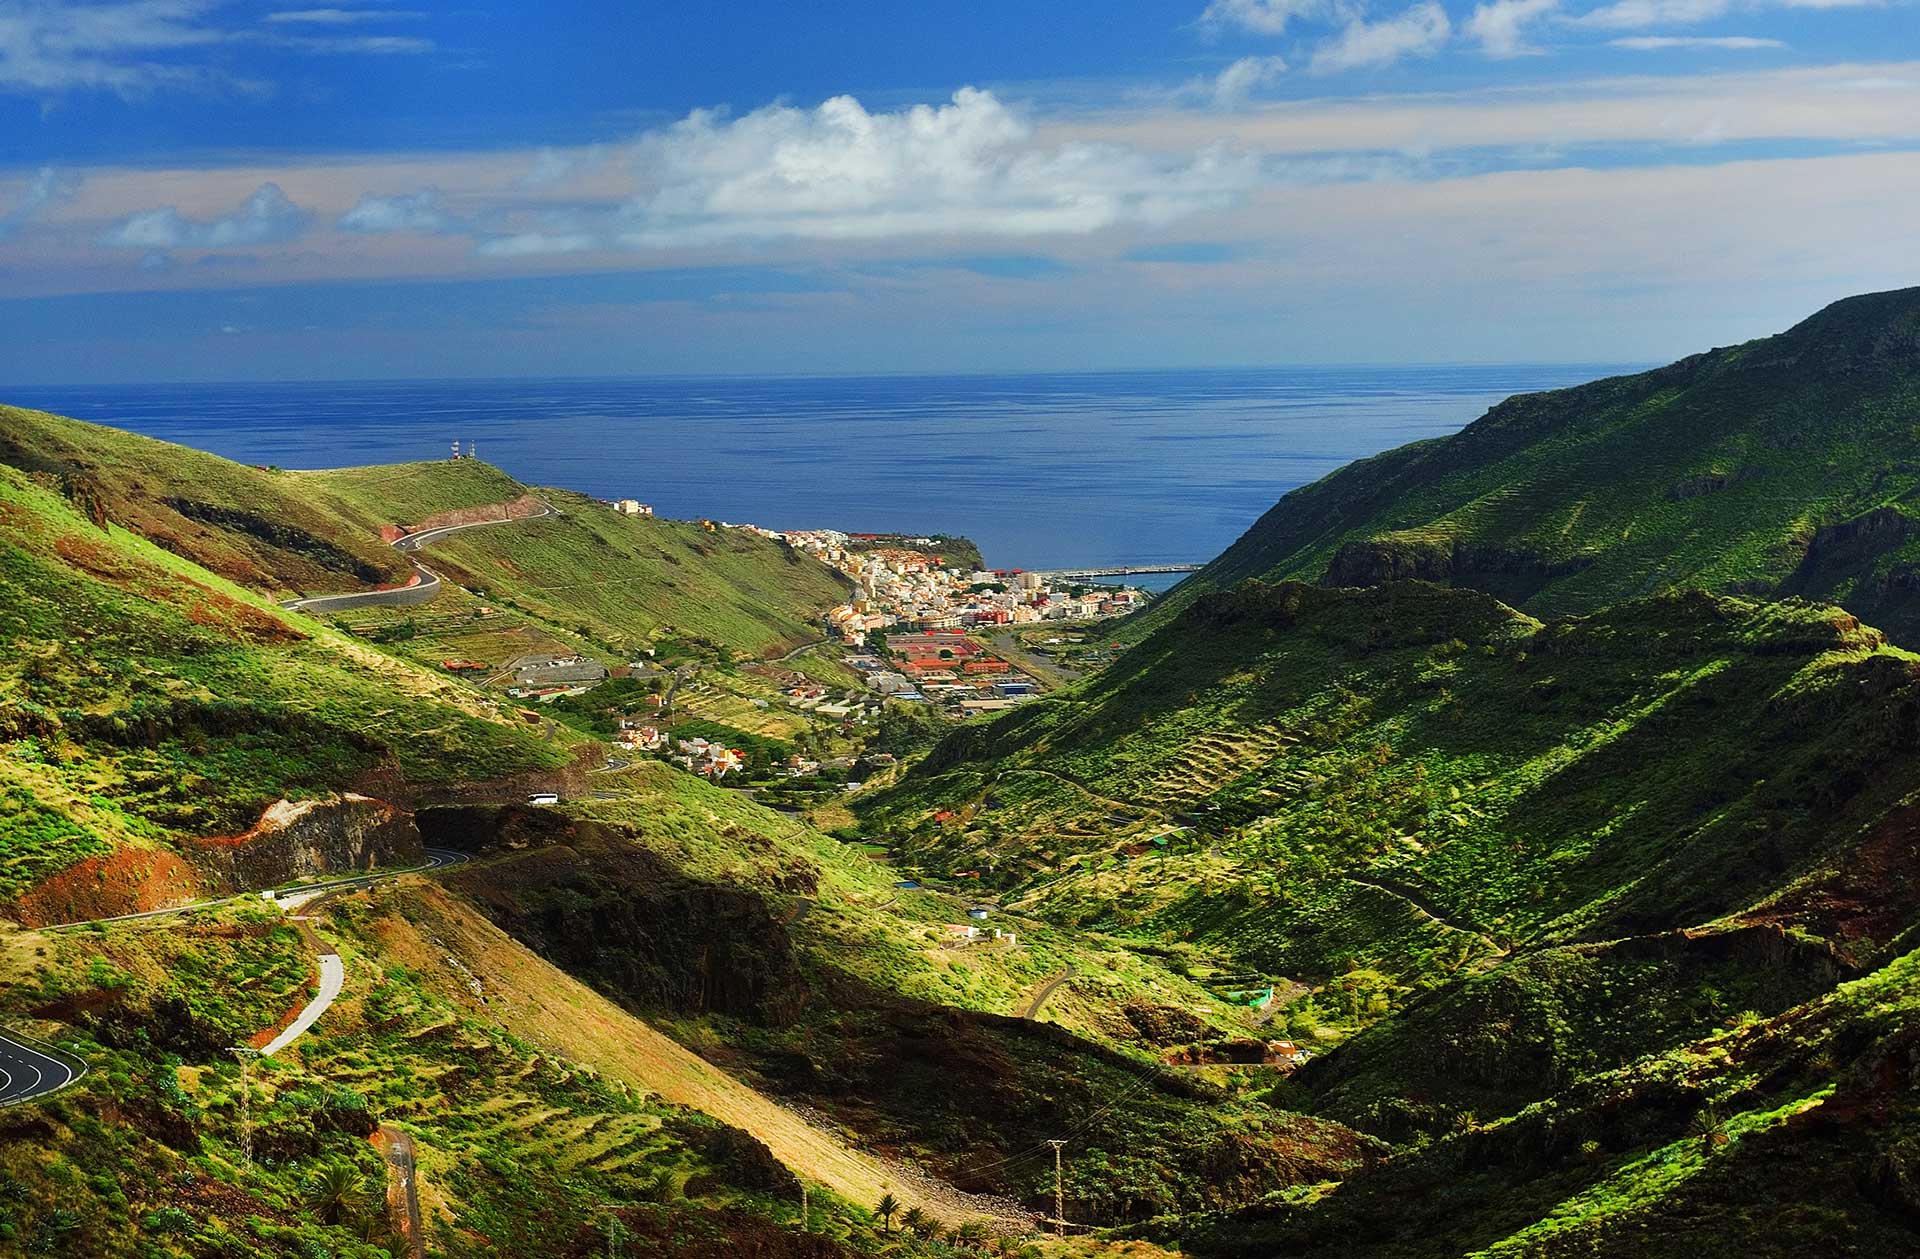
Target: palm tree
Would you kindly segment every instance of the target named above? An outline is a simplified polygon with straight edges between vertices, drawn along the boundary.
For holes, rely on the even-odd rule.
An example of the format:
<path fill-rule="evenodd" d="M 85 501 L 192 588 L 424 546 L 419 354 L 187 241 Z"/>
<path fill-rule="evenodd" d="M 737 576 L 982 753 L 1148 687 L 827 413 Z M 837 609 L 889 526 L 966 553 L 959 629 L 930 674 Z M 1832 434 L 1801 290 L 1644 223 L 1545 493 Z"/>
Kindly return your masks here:
<path fill-rule="evenodd" d="M 919 1207 L 910 1207 L 902 1214 L 900 1221 L 904 1229 L 922 1238 L 928 1237 L 937 1231 L 938 1226 Z"/>
<path fill-rule="evenodd" d="M 1701 1141 L 1704 1151 L 1710 1155 L 1717 1147 L 1729 1144 L 1729 1136 L 1724 1123 L 1715 1107 L 1709 1103 L 1693 1116 L 1688 1125 L 1689 1133 Z"/>
<path fill-rule="evenodd" d="M 953 1231 L 951 1238 L 958 1248 L 971 1251 L 977 1251 L 983 1249 L 989 1240 L 990 1234 L 985 1224 L 978 1220 L 967 1220 Z"/>
<path fill-rule="evenodd" d="M 875 1208 L 875 1212 L 882 1220 L 884 1232 L 890 1236 L 892 1217 L 901 1210 L 901 1205 L 891 1192 L 885 1192 Z"/>
<path fill-rule="evenodd" d="M 341 1159 L 324 1165 L 309 1176 L 302 1195 L 307 1206 L 324 1224 L 338 1224 L 361 1211 L 375 1195 L 368 1178 L 350 1163 Z"/>

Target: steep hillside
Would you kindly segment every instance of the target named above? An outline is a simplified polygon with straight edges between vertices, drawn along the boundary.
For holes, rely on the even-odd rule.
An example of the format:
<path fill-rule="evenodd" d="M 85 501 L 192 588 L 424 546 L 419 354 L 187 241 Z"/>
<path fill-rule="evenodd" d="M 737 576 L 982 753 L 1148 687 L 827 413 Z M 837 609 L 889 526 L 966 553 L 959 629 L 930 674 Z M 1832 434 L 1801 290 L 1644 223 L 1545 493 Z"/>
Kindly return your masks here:
<path fill-rule="evenodd" d="M 786 545 L 743 530 L 705 528 L 697 523 L 622 516 L 581 495 L 549 490 L 545 496 L 564 514 L 515 527 L 464 531 L 434 545 L 431 561 L 445 576 L 532 615 L 614 649 L 631 650 L 666 638 L 696 639 L 742 657 L 772 656 L 820 636 L 822 614 L 847 597 L 845 583 L 829 566 Z"/>
<path fill-rule="evenodd" d="M 1802 595 L 1839 604 L 1905 642 L 1920 632 L 1920 289 L 1845 299 L 1778 336 L 1693 356 L 1657 371 L 1510 399 L 1453 437 L 1412 444 L 1355 464 L 1285 496 L 1231 548 L 1145 615 L 1135 634 L 1164 623 L 1199 595 L 1251 577 L 1356 585 L 1412 577 L 1473 587 L 1537 614 L 1577 612 L 1672 587 Z"/>
<path fill-rule="evenodd" d="M 1015 914 L 993 916 L 1018 939 L 950 949 L 941 925 L 963 917 L 969 902 L 939 890 L 894 888 L 897 877 L 858 851 L 682 774 L 651 767 L 609 780 L 619 798 L 586 802 L 564 814 L 520 809 L 429 811 L 421 825 L 438 843 L 475 844 L 493 856 L 448 876 L 448 885 L 514 938 L 669 1030 L 709 1061 L 773 1094 L 826 1114 L 878 1151 L 904 1156 L 962 1189 L 1045 1206 L 1052 1187 L 1050 1136 L 1073 1133 L 1075 1156 L 1067 1193 L 1075 1219 L 1114 1222 L 1251 1200 L 1270 1189 L 1342 1176 L 1374 1155 L 1378 1144 L 1339 1123 L 1286 1113 L 1157 1066 L 1157 1050 L 1129 1020 L 1182 1028 L 1190 1039 L 1250 1034 L 1239 1012 L 1149 960 Z M 1042 1019 L 1023 1016 L 1062 974 L 1086 978 Z"/>
<path fill-rule="evenodd" d="M 1450 1135 L 1407 1152 L 1324 1192 L 1277 1196 L 1251 1211 L 1185 1222 L 1183 1245 L 1191 1254 L 1220 1259 L 1289 1254 L 1334 1259 L 1454 1259 L 1458 1256 L 1634 1256 L 1638 1259 L 1740 1259 L 1807 1254 L 1904 1255 L 1920 1250 L 1920 957 L 1910 955 L 1775 1019 L 1745 1021 L 1570 1087 L 1549 1101 L 1494 1123 L 1461 1122 Z"/>
<path fill-rule="evenodd" d="M 350 1259 L 407 1254 L 405 1185 L 382 1161 L 397 1140 L 408 1142 L 427 1255 L 760 1255 L 834 1259 L 880 1249 L 865 1209 L 881 1192 L 862 1182 L 857 1206 L 835 1196 L 833 1170 L 793 1160 L 828 1185 L 812 1194 L 811 1236 L 800 1235 L 796 1177 L 754 1136 L 661 1097 L 666 1080 L 631 1071 L 635 1039 L 652 1033 L 609 1008 L 580 1017 L 586 994 L 496 933 L 419 907 L 433 892 L 414 885 L 338 906 L 321 928 L 344 955 L 349 991 L 293 1051 L 243 1070 L 228 1046 L 254 1042 L 303 996 L 312 962 L 301 934 L 272 907 L 239 905 L 169 920 L 12 938 L 0 956 L 0 1013 L 10 1030 L 33 1029 L 78 1051 L 93 1067 L 72 1089 L 0 1119 L 0 1254 L 104 1259 L 231 1255 L 337 1256 Z M 576 1023 L 557 1027 L 526 1018 L 527 1011 L 566 1008 Z"/>
<path fill-rule="evenodd" d="M 709 530 L 696 523 L 622 517 L 582 494 L 532 490 L 491 465 L 465 460 L 299 471 L 250 467 L 177 445 L 45 413 L 0 407 L 0 463 L 31 475 L 97 523 L 117 525 L 246 588 L 275 596 L 328 594 L 405 583 L 414 576 L 409 562 L 388 543 L 400 527 L 420 528 L 505 518 L 516 524 L 449 534 L 419 554 L 434 570 L 517 610 L 535 629 L 560 633 L 559 643 L 615 656 L 666 638 L 681 637 L 742 657 L 776 655 L 815 636 L 821 614 L 845 597 L 845 585 L 830 568 L 779 543 L 738 530 Z M 446 588 L 433 613 L 479 606 Z M 551 503 L 561 513 L 527 521 Z M 390 614 L 395 621 L 422 611 L 416 608 Z"/>
<path fill-rule="evenodd" d="M 560 771 L 573 761 L 573 740 L 544 738 L 516 715 L 462 688 L 287 614 L 257 596 L 123 529 L 89 520 L 70 500 L 12 468 L 0 467 L 0 633 L 10 650 L 0 662 L 0 740 L 0 906 L 34 921 L 130 910 L 223 886 L 222 869 L 243 849 L 242 838 L 272 802 L 367 788 L 381 795 Z"/>
<path fill-rule="evenodd" d="M 1300 1077 L 1317 1085 L 1316 1108 L 1393 1136 L 1461 1113 L 1506 1114 L 1585 1074 L 1697 1035 L 1738 1009 L 1775 1014 L 1889 958 L 1920 924 L 1920 882 L 1903 865 L 1920 778 L 1920 664 L 1842 611 L 1691 594 L 1639 601 L 1590 616 L 1541 624 L 1478 593 L 1417 584 L 1351 591 L 1253 582 L 1199 602 L 1108 671 L 1073 691 L 955 733 L 863 813 L 928 865 L 989 869 L 1011 903 L 1051 921 L 1125 933 L 1144 944 L 1197 946 L 1222 971 L 1305 985 L 1274 1024 L 1324 1045 L 1381 1024 Z"/>
<path fill-rule="evenodd" d="M 503 501 L 522 491 L 498 470 L 470 461 L 407 465 L 382 470 L 382 479 L 405 489 L 391 501 L 310 475 L 246 466 L 196 450 L 94 424 L 11 407 L 0 407 L 0 463 L 38 476 L 98 523 L 111 522 L 249 589 L 277 595 L 349 590 L 408 580 L 412 569 L 379 535 L 383 525 L 413 523 L 436 511 Z"/>

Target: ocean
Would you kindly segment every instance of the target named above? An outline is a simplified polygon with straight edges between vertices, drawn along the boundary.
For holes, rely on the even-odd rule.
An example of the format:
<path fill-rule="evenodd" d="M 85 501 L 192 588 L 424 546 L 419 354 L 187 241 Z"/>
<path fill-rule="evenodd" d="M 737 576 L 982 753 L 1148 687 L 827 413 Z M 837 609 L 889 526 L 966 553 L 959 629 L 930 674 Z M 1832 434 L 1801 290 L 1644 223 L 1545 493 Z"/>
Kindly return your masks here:
<path fill-rule="evenodd" d="M 648 501 L 662 515 L 794 528 L 953 533 L 974 538 L 991 566 L 1036 568 L 1203 562 L 1223 550 L 1282 494 L 1352 461 L 1410 441 L 1452 433 L 1512 393 L 1562 387 L 1627 369 L 1588 364 L 1185 371 L 1081 374 L 698 379 L 670 378 L 45 387 L 6 391 L 7 401 L 130 429 L 249 463 L 301 468 L 442 458 L 456 439 L 525 482 Z"/>

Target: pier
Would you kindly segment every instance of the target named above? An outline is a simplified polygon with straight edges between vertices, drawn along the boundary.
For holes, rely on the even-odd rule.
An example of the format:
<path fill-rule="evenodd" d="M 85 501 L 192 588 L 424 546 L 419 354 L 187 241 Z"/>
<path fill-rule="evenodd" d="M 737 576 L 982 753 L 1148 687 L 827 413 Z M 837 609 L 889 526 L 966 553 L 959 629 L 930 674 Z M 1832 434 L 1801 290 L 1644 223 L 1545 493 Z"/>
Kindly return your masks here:
<path fill-rule="evenodd" d="M 1197 571 L 1205 566 L 1195 563 L 1182 564 L 1148 564 L 1101 567 L 1074 568 L 1055 570 L 1025 570 L 1043 578 L 1070 581 L 1107 577 L 1171 573 L 1188 573 Z"/>

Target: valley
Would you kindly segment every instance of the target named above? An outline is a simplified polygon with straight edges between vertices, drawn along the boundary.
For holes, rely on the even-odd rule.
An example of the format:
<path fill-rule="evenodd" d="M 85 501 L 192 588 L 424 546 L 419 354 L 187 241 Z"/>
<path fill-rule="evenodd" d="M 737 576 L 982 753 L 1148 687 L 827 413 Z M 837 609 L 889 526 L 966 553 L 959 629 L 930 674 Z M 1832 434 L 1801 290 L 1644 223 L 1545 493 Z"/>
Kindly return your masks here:
<path fill-rule="evenodd" d="M 1319 1256 L 1901 1254 L 1920 1246 L 1918 657 L 1909 649 L 1901 520 L 1912 495 L 1920 290 L 1843 301 L 1784 334 L 1638 375 L 1507 401 L 1458 434 L 1366 459 L 1285 497 L 1227 553 L 1124 620 L 1098 620 L 1135 597 L 1003 588 L 970 550 L 965 571 L 904 547 L 659 518 L 465 459 L 319 471 L 254 467 L 70 419 L 0 408 L 0 1074 L 0 1255 L 601 1255 L 605 1254 Z M 949 712 L 873 675 L 955 687 Z"/>

